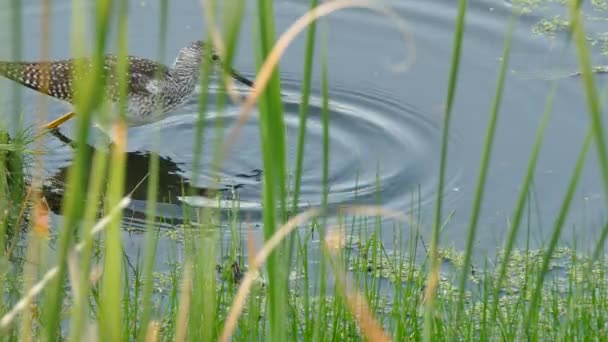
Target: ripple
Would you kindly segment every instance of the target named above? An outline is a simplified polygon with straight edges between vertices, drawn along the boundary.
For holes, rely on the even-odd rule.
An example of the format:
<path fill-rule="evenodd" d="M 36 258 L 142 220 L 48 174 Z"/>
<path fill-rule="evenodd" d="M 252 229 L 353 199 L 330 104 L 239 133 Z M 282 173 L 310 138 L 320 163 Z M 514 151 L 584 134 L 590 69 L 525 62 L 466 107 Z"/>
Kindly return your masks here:
<path fill-rule="evenodd" d="M 380 89 L 366 86 L 365 91 L 353 89 L 344 85 L 332 85 L 330 93 L 330 128 L 329 203 L 330 209 L 341 205 L 355 203 L 380 204 L 397 209 L 407 209 L 410 204 L 412 193 L 416 193 L 416 202 L 423 205 L 433 198 L 441 134 L 440 126 L 433 118 Z M 238 195 L 244 209 L 261 210 L 261 198 L 262 188 L 259 171 L 263 169 L 261 150 L 258 112 L 254 113 L 241 132 L 230 155 L 225 160 L 218 173 L 212 172 L 211 165 L 218 131 L 223 136 L 237 119 L 238 108 L 231 106 L 220 116 L 214 107 L 205 119 L 204 141 L 200 176 L 192 181 L 193 159 L 193 142 L 196 130 L 197 104 L 193 102 L 180 110 L 183 114 L 170 117 L 160 122 L 136 130 L 131 141 L 137 141 L 140 149 L 148 148 L 147 138 L 152 128 L 161 128 L 162 142 L 160 153 L 180 163 L 183 175 L 196 185 L 203 188 L 212 185 L 217 178 L 224 185 L 238 185 Z M 322 119 L 322 97 L 313 90 L 307 122 L 307 134 L 302 174 L 300 207 L 317 206 L 322 203 L 323 128 Z M 289 170 L 293 173 L 296 158 L 299 121 L 300 88 L 298 79 L 283 76 L 283 103 L 287 144 L 286 150 Z M 198 206 L 209 206 L 211 202 L 206 198 L 182 198 L 187 204 Z M 448 186 L 457 181 L 457 172 L 446 182 Z"/>

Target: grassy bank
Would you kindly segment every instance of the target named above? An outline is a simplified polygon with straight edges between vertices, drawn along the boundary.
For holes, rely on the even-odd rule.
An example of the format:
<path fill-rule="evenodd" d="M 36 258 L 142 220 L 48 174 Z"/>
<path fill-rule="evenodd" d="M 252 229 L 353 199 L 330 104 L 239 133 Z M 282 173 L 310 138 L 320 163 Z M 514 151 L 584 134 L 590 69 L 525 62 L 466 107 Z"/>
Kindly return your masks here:
<path fill-rule="evenodd" d="M 366 326 L 364 321 L 372 319 L 392 340 L 418 340 L 424 337 L 425 304 L 427 299 L 428 247 L 415 230 L 425 228 L 420 221 L 412 225 L 395 222 L 393 232 L 375 230 L 375 219 L 361 216 L 342 217 L 342 225 L 333 227 L 324 244 L 312 237 L 320 222 L 302 226 L 295 234 L 296 244 L 293 263 L 287 275 L 288 295 L 284 297 L 285 310 L 285 334 L 303 340 L 358 340 L 375 329 Z M 565 340 L 595 338 L 606 334 L 605 315 L 608 305 L 605 255 L 597 258 L 579 253 L 569 248 L 555 248 L 547 271 L 543 263 L 547 250 L 512 249 L 501 288 L 497 286 L 505 251 L 493 256 L 479 259 L 465 267 L 465 254 L 451 247 L 438 248 L 440 267 L 435 300 L 433 340 L 520 340 L 524 339 Z M 245 238 L 249 235 L 245 223 L 236 222 L 219 228 L 226 237 L 217 241 L 218 258 L 213 258 L 214 269 L 200 277 L 214 280 L 213 298 L 202 298 L 200 303 L 193 302 L 194 293 L 204 288 L 193 280 L 193 265 L 183 262 L 183 253 L 205 253 L 198 244 L 191 244 L 215 234 L 195 226 L 181 225 L 158 232 L 160 240 L 172 241 L 169 256 L 151 275 L 153 286 L 148 298 L 144 298 L 146 283 L 143 259 L 122 254 L 121 261 L 127 275 L 120 281 L 123 300 L 120 308 L 123 326 L 119 332 L 121 340 L 170 340 L 218 338 L 226 325 L 226 320 L 246 273 L 251 270 Z M 267 269 L 255 273 L 247 300 L 244 304 L 233 334 L 235 341 L 258 340 L 268 328 L 270 317 Z M 4 340 L 44 336 L 43 307 L 35 300 L 4 329 Z M 5 280 L 5 304 L 8 312 L 23 297 L 25 261 L 11 260 L 13 266 Z M 100 267 L 91 274 L 91 293 L 86 299 L 92 313 L 83 328 L 83 336 L 99 335 Z M 69 314 L 78 299 L 74 293 L 77 271 L 71 270 L 68 276 L 65 301 L 59 314 L 63 323 L 62 334 L 67 336 L 73 327 Z M 206 307 L 208 299 L 215 303 L 208 313 L 214 317 L 212 323 L 192 314 Z M 327 276 L 320 280 L 319 266 L 322 261 L 328 264 Z M 458 283 L 462 272 L 467 274 L 465 291 L 460 291 Z M 143 308 L 149 310 L 149 320 L 146 326 L 141 325 Z M 101 254 L 92 260 L 97 265 L 103 265 Z M 383 240 L 394 241 L 393 248 L 385 247 Z M 539 278 L 544 278 L 540 292 L 536 288 Z M 25 328 L 24 315 L 30 315 L 31 320 Z M 538 296 L 535 310 L 531 311 L 534 296 Z"/>
<path fill-rule="evenodd" d="M 86 14 L 73 10 L 73 56 L 93 55 L 94 73 L 76 84 L 83 91 L 75 98 L 77 110 L 73 162 L 67 174 L 59 203 L 61 223 L 50 224 L 49 202 L 39 172 L 26 177 L 25 156 L 34 171 L 40 156 L 0 133 L 0 187 L 4 254 L 0 261 L 0 340 L 58 339 L 143 340 L 305 340 L 568 340 L 606 337 L 608 298 L 604 247 L 608 226 L 601 228 L 591 252 L 582 253 L 574 247 L 564 248 L 560 243 L 575 191 L 591 146 L 595 147 L 603 177 L 602 189 L 608 196 L 608 156 L 599 99 L 578 1 L 568 3 L 572 39 L 578 55 L 590 122 L 575 165 L 564 166 L 571 178 L 556 217 L 546 218 L 552 225 L 549 239 L 541 250 L 530 249 L 530 193 L 546 127 L 550 119 L 555 88 L 549 91 L 517 202 L 497 255 L 474 258 L 487 174 L 498 122 L 516 15 L 508 22 L 493 104 L 488 110 L 488 123 L 464 250 L 457 251 L 440 237 L 450 218 L 443 200 L 453 102 L 458 96 L 459 65 L 468 1 L 460 0 L 455 24 L 452 59 L 446 97 L 435 209 L 432 217 L 423 217 L 414 199 L 408 214 L 374 206 L 344 206 L 335 219 L 326 219 L 329 191 L 329 77 L 326 56 L 331 52 L 324 42 L 324 26 L 316 27 L 316 17 L 349 7 L 367 8 L 387 17 L 409 41 L 403 22 L 385 6 L 366 1 L 309 2 L 317 10 L 306 15 L 277 40 L 273 16 L 273 0 L 258 0 L 252 31 L 257 69 L 254 89 L 239 103 L 241 124 L 254 106 L 258 106 L 263 168 L 262 224 L 263 244 L 255 244 L 255 231 L 240 214 L 238 200 L 222 210 L 184 207 L 184 223 L 167 228 L 158 226 L 159 156 L 152 154 L 145 180 L 147 195 L 142 247 L 135 259 L 124 251 L 123 209 L 130 203 L 129 190 L 125 188 L 126 142 L 125 111 L 113 113 L 99 95 L 103 92 L 101 56 L 107 49 L 127 54 L 128 0 L 95 1 L 92 44 L 88 44 Z M 297 212 L 302 177 L 308 102 L 311 91 L 311 73 L 320 69 L 323 104 L 322 206 Z M 307 34 L 302 83 L 299 132 L 295 166 L 287 163 L 280 73 L 277 64 L 292 35 Z M 224 3 L 203 0 L 206 40 L 213 43 L 226 66 L 232 63 L 244 13 L 245 0 Z M 192 147 L 195 156 L 192 180 L 198 175 L 209 100 L 214 99 L 220 114 L 230 102 L 230 84 L 220 79 L 224 91 L 209 97 L 211 59 L 201 65 L 201 89 L 196 134 Z M 115 142 L 109 151 L 93 149 L 86 145 L 94 116 L 104 116 L 114 124 Z M 228 154 L 239 152 L 231 148 L 240 126 L 226 127 L 217 119 L 217 136 L 211 169 L 218 170 Z M 160 0 L 158 60 L 164 60 L 170 1 Z M 159 241 L 171 244 L 172 255 L 160 265 L 155 262 Z M 126 94 L 126 77 L 120 77 L 122 100 Z M 116 46 L 108 46 L 110 31 L 117 35 Z M 315 47 L 321 49 L 321 58 L 315 61 Z M 420 232 L 433 232 L 427 242 Z M 157 131 L 149 138 L 159 144 Z M 12 10 L 21 14 L 19 1 Z M 74 8 L 82 8 L 80 1 L 74 0 Z M 528 242 L 517 247 L 517 238 Z M 184 187 L 185 195 L 195 190 Z"/>

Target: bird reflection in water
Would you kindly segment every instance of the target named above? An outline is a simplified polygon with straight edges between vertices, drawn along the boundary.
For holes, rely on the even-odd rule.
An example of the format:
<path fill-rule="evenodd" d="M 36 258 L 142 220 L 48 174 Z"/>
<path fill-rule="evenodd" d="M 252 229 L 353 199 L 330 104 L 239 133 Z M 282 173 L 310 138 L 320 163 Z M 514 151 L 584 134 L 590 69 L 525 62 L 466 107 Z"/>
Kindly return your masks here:
<path fill-rule="evenodd" d="M 189 194 L 209 198 L 219 197 L 225 200 L 235 199 L 235 194 L 238 198 L 238 190 L 245 186 L 241 184 L 222 185 L 216 188 L 198 187 L 192 184 L 190 180 L 182 176 L 183 171 L 177 163 L 168 157 L 159 156 L 158 191 L 158 197 L 157 214 L 159 218 L 170 219 L 175 223 L 181 223 L 183 209 L 180 205 L 180 197 L 187 191 L 193 191 Z M 125 192 L 129 194 L 133 202 L 125 211 L 125 217 L 145 220 L 145 203 L 148 198 L 148 174 L 151 156 L 151 152 L 126 152 Z M 58 215 L 61 211 L 61 206 L 70 165 L 62 167 L 44 182 L 43 191 L 51 210 Z M 76 144 L 73 140 L 61 133 L 57 128 L 51 131 L 53 136 L 62 142 L 75 148 Z M 239 174 L 235 177 L 252 178 L 259 182 L 261 170 L 254 170 L 249 174 Z M 90 160 L 84 165 L 92 165 L 91 159 L 95 151 L 94 147 L 87 144 L 87 156 Z M 90 169 L 84 173 L 89 177 Z M 106 178 L 108 173 L 106 169 Z"/>

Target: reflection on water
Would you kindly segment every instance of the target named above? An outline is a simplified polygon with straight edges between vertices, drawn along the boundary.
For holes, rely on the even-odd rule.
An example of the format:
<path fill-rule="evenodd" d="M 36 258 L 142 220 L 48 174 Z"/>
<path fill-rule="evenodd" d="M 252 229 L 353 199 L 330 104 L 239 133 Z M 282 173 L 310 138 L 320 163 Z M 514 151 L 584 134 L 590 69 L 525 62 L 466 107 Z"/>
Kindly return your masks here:
<path fill-rule="evenodd" d="M 178 163 L 167 157 L 159 156 L 158 192 L 157 197 L 161 207 L 164 203 L 161 215 L 164 218 L 181 216 L 181 210 L 178 206 L 174 206 L 170 204 L 178 204 L 182 195 L 186 192 L 213 200 L 216 196 L 228 200 L 243 187 L 243 184 L 226 185 L 213 188 L 203 188 L 192 185 L 189 180 L 180 175 L 183 171 Z M 125 191 L 135 203 L 148 200 L 148 191 L 149 169 L 151 152 L 126 152 Z M 55 173 L 47 177 L 43 187 L 43 191 L 51 209 L 55 214 L 60 214 L 62 201 L 68 174 L 71 164 L 68 164 L 57 169 Z M 146 217 L 142 207 L 131 206 L 125 216 L 142 220 Z M 56 129 L 51 134 L 60 141 L 73 147 L 76 143 Z M 84 165 L 92 166 L 91 159 L 95 151 L 93 146 L 87 145 L 87 156 L 89 160 Z M 261 171 L 255 170 L 250 174 L 242 174 L 241 177 L 247 177 L 259 180 Z M 92 169 L 88 168 L 85 172 L 87 176 L 87 183 Z"/>
<path fill-rule="evenodd" d="M 425 205 L 433 198 L 435 161 L 438 154 L 440 128 L 436 121 L 416 108 L 405 104 L 382 90 L 370 87 L 364 92 L 338 84 L 332 89 L 330 104 L 330 149 L 328 210 L 332 212 L 346 204 L 380 204 L 397 209 L 407 208 L 414 194 L 419 205 Z M 262 151 L 259 138 L 259 118 L 255 113 L 241 131 L 230 154 L 225 159 L 219 170 L 212 168 L 218 131 L 222 135 L 236 122 L 238 111 L 234 104 L 219 114 L 211 104 L 205 116 L 202 154 L 198 157 L 200 174 L 195 177 L 192 173 L 195 168 L 192 143 L 195 139 L 198 102 L 192 100 L 181 112 L 153 124 L 130 129 L 128 138 L 131 151 L 127 154 L 126 191 L 133 191 L 133 200 L 143 202 L 147 200 L 147 176 L 150 154 L 154 143 L 150 137 L 158 131 L 162 143 L 158 148 L 160 159 L 159 202 L 165 207 L 162 216 L 180 219 L 183 204 L 194 207 L 231 207 L 229 202 L 237 197 L 239 208 L 259 219 L 262 211 L 261 160 Z M 311 96 L 308 116 L 299 208 L 307 208 L 321 205 L 323 190 L 322 176 L 323 146 L 322 98 L 314 92 Z M 282 78 L 288 165 L 292 175 L 297 151 L 297 137 L 299 129 L 299 81 L 284 74 Z M 55 183 L 64 178 L 70 165 L 64 163 L 51 177 Z M 67 144 L 73 143 L 67 137 L 56 132 L 54 136 Z M 448 187 L 458 180 L 452 176 L 447 181 Z M 194 193 L 183 194 L 188 187 L 196 189 Z M 220 192 L 223 203 L 211 195 Z M 65 158 L 67 154 L 59 148 L 57 153 Z M 211 89 L 213 103 L 217 89 Z M 455 194 L 452 190 L 447 190 L 447 195 Z M 221 187 L 215 187 L 219 180 Z"/>

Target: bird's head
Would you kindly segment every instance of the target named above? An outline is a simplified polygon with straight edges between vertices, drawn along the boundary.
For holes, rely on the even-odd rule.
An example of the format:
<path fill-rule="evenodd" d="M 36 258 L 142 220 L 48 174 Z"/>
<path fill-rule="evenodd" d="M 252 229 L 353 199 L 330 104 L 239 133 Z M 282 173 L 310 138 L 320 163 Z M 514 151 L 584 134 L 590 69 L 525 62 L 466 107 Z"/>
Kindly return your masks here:
<path fill-rule="evenodd" d="M 210 59 L 214 67 L 224 68 L 223 62 L 222 62 L 218 53 L 214 50 L 212 45 L 200 40 L 191 43 L 180 50 L 174 64 L 174 68 L 182 68 L 187 66 L 198 68 L 205 59 Z M 229 72 L 234 79 L 250 87 L 253 87 L 253 82 L 241 75 L 236 71 L 229 67 Z"/>

